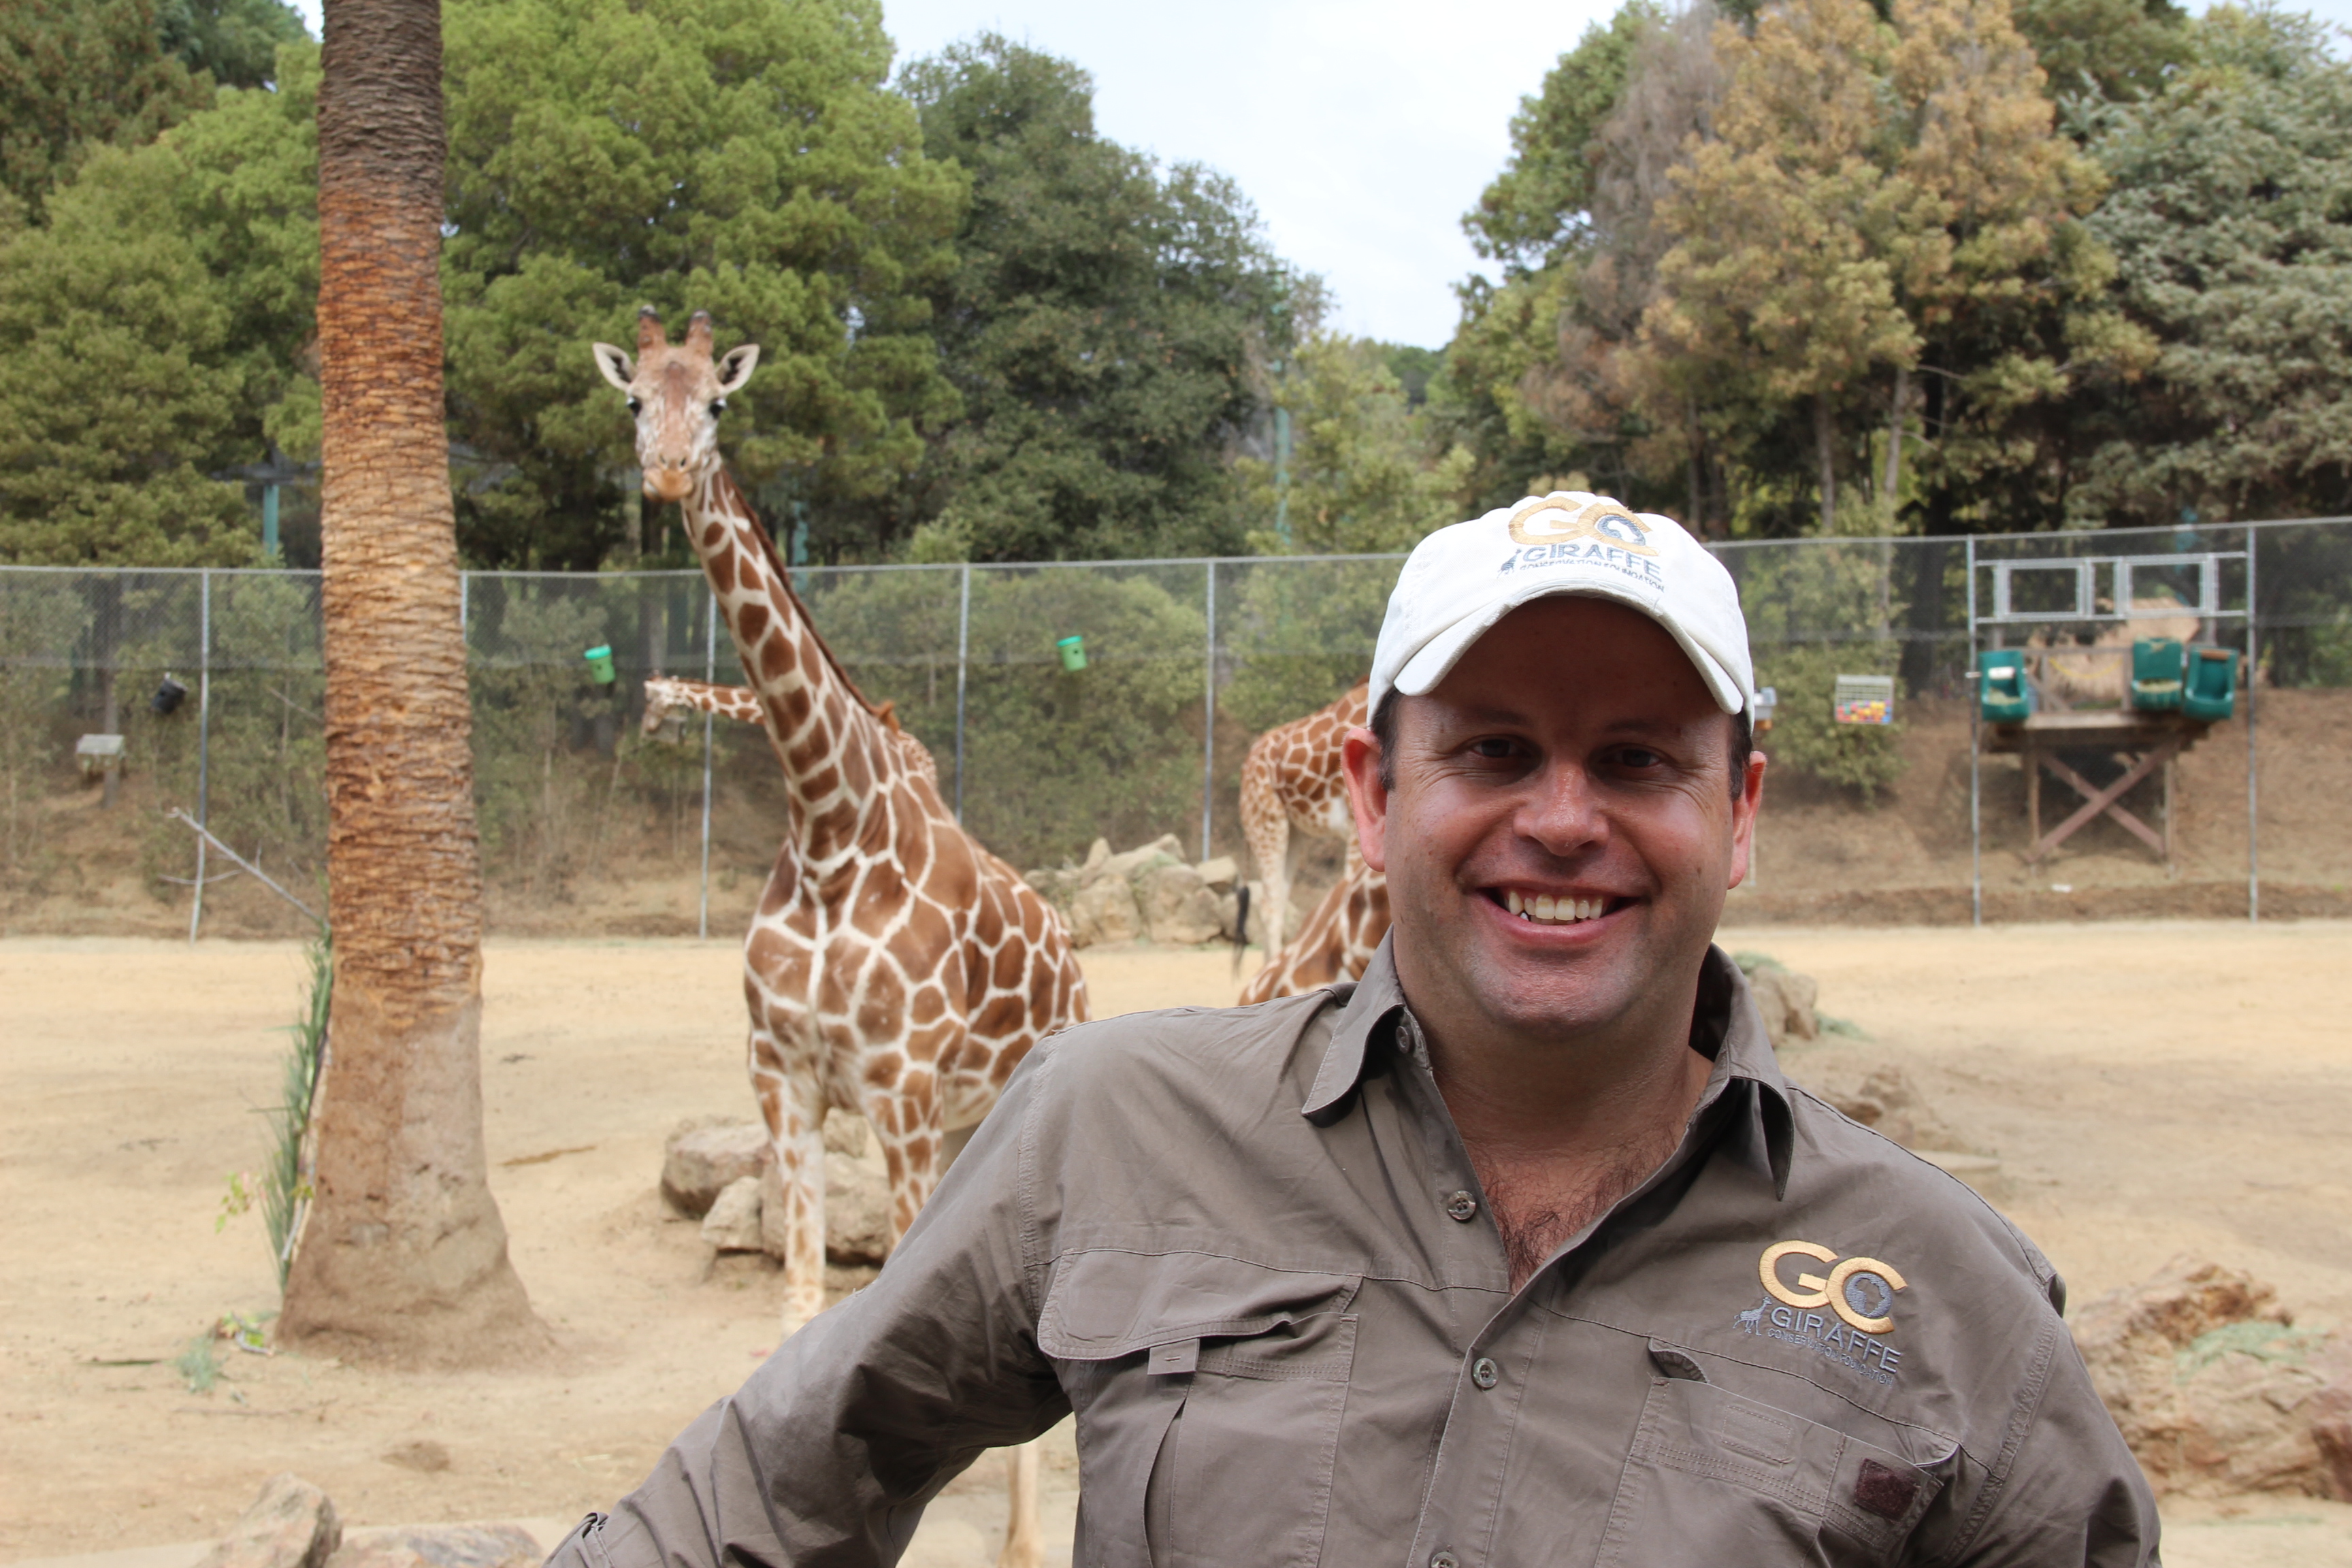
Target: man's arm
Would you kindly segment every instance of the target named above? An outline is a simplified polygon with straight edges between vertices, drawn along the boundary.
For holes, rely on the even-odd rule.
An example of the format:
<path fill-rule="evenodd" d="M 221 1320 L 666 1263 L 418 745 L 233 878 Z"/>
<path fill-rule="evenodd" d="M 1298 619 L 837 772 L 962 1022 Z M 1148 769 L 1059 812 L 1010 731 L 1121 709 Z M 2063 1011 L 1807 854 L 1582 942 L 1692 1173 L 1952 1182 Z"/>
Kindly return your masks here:
<path fill-rule="evenodd" d="M 601 1521 L 592 1517 L 557 1549 L 548 1568 L 714 1568 L 738 1563 L 856 1568 L 896 1562 L 910 1538 L 923 1505 L 985 1448 L 1022 1442 L 1046 1429 L 1069 1408 L 1051 1365 L 1034 1346 L 1036 1247 L 1024 1194 L 1041 1082 L 1051 1075 L 1050 1041 L 1033 1052 L 873 1284 L 794 1333 L 736 1393 L 702 1414 L 669 1447 L 650 1477 Z"/>

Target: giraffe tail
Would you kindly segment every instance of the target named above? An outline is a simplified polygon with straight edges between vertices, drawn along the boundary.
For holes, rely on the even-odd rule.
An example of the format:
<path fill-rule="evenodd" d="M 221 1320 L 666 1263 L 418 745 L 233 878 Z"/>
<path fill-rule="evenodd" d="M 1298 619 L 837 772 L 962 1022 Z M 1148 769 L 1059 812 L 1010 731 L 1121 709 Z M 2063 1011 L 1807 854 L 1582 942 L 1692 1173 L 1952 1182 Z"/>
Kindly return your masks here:
<path fill-rule="evenodd" d="M 1247 930 L 1251 891 L 1248 884 L 1244 882 L 1237 889 L 1237 905 L 1233 942 L 1232 968 L 1234 975 L 1238 976 L 1247 944 Z"/>

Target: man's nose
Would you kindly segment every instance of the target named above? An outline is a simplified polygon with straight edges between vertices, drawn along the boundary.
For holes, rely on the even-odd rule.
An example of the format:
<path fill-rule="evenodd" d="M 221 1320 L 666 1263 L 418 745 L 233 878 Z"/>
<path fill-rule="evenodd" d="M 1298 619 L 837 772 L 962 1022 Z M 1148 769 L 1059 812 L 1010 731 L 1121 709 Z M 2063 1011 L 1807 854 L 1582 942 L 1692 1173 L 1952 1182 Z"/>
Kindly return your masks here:
<path fill-rule="evenodd" d="M 1580 762 L 1568 759 L 1547 759 L 1529 779 L 1530 795 L 1518 816 L 1518 830 L 1554 855 L 1566 856 L 1604 838 L 1609 828 L 1592 777 Z"/>

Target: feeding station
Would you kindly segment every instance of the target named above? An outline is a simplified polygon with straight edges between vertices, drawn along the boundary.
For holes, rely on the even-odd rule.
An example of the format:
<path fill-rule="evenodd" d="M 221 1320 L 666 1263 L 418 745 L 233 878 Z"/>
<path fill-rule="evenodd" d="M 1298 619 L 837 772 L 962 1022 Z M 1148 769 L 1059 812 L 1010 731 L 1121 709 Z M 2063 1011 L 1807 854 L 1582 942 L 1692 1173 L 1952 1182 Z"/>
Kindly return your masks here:
<path fill-rule="evenodd" d="M 2177 871 L 2173 799 L 2178 759 L 2234 712 L 2241 657 L 2236 649 L 2195 640 L 2249 613 L 2223 603 L 2222 580 L 2227 563 L 2247 562 L 2245 604 L 2251 604 L 2251 561 L 2246 552 L 1972 562 L 1970 574 L 1972 679 L 1976 681 L 1978 754 L 2018 754 L 2026 784 L 2027 865 L 2040 865 L 2084 826 L 2104 816 L 2122 826 Z M 2162 778 L 2161 827 L 2153 826 L 2122 803 L 2130 789 L 2153 774 Z M 2053 826 L 2042 827 L 2043 775 L 2071 789 L 2082 803 Z M 1976 593 L 1979 567 L 1990 570 L 1989 605 Z M 2107 767 L 2116 770 L 2104 784 L 2085 774 Z M 1972 759 L 1972 801 L 1981 794 Z"/>
<path fill-rule="evenodd" d="M 616 675 L 612 650 L 609 645 L 600 645 L 583 651 L 583 657 L 587 665 L 590 678 L 593 684 L 608 686 L 614 683 Z"/>
<path fill-rule="evenodd" d="M 1076 672 L 1086 670 L 1088 664 L 1082 635 L 1074 635 L 1058 639 L 1055 645 L 1064 671 Z"/>

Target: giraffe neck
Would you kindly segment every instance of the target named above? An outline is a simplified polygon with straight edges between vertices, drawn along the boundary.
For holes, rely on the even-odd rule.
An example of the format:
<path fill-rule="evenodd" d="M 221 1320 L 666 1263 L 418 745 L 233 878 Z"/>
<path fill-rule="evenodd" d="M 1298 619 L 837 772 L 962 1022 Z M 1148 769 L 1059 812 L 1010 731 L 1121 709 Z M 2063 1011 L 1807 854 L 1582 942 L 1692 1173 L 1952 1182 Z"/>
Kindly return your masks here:
<path fill-rule="evenodd" d="M 822 864 L 858 843 L 864 820 L 884 784 L 897 778 L 903 766 L 881 723 L 812 626 L 768 536 L 722 463 L 713 462 L 684 505 L 688 531 L 730 630 L 747 681 L 784 772 L 802 855 L 813 864 Z"/>

